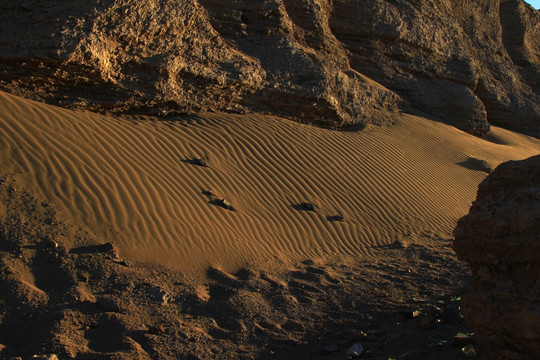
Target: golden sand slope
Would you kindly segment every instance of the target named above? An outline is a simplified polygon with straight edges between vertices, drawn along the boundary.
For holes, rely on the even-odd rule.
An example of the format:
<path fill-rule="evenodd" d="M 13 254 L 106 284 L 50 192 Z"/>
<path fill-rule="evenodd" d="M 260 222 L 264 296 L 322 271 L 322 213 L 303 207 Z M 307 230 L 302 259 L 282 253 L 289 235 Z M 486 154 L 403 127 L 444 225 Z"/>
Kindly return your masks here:
<path fill-rule="evenodd" d="M 63 218 L 90 229 L 105 240 L 118 243 L 125 257 L 135 260 L 157 261 L 183 269 L 200 269 L 209 264 L 231 269 L 244 263 L 278 258 L 282 261 L 348 255 L 369 257 L 372 247 L 389 244 L 397 240 L 415 242 L 434 233 L 450 233 L 458 218 L 467 212 L 479 183 L 487 174 L 458 165 L 470 156 L 486 160 L 495 166 L 504 160 L 525 158 L 540 152 L 540 141 L 494 127 L 490 142 L 476 138 L 447 125 L 408 115 L 389 128 L 368 127 L 362 131 L 348 132 L 321 129 L 268 116 L 204 114 L 161 121 L 140 117 L 118 118 L 62 109 L 0 93 L 0 174 L 14 173 L 18 183 L 57 205 Z M 211 203 L 212 198 L 202 192 L 209 191 L 230 201 L 236 211 L 230 211 Z M 186 161 L 196 157 L 206 157 L 209 167 L 197 166 Z M 303 211 L 294 205 L 305 202 L 314 204 L 317 211 Z M 332 221 L 338 214 L 344 221 Z"/>

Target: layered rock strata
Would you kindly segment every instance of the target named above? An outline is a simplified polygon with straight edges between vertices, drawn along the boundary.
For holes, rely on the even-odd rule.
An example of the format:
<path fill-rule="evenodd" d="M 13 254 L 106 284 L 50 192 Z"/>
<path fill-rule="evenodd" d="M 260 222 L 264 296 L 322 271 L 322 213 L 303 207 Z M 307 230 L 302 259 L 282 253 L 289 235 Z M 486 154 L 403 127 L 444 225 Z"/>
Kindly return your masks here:
<path fill-rule="evenodd" d="M 490 123 L 540 137 L 540 102 L 538 81 L 540 72 L 540 14 L 521 0 L 397 0 L 264 0 L 132 1 L 118 0 L 55 2 L 36 0 L 0 4 L 0 88 L 13 93 L 59 105 L 100 111 L 161 113 L 203 111 L 250 112 L 274 114 L 305 122 L 334 127 L 360 123 L 388 124 L 401 111 L 419 111 L 479 136 L 488 133 Z"/>

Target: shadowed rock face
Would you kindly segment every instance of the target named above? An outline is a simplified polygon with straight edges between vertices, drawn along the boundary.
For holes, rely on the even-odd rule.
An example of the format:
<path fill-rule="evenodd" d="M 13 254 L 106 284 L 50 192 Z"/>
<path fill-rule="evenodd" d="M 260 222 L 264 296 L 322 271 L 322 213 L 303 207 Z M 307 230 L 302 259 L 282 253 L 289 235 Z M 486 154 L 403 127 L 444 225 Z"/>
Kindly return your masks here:
<path fill-rule="evenodd" d="M 480 186 L 477 198 L 468 215 L 459 220 L 456 230 L 454 248 L 459 258 L 468 263 L 474 275 L 474 282 L 464 298 L 464 313 L 468 324 L 481 334 L 487 336 L 496 359 L 540 359 L 540 257 L 540 159 L 539 155 L 526 160 L 501 164 Z"/>
<path fill-rule="evenodd" d="M 71 2 L 25 1 L 0 5 L 0 88 L 21 95 L 59 105 L 100 111 L 157 113 L 203 111 L 250 112 L 274 114 L 326 126 L 340 126 L 360 123 L 388 124 L 399 111 L 420 111 L 478 136 L 486 134 L 491 123 L 540 137 L 539 73 L 540 61 L 540 14 L 521 0 L 408 0 L 391 1 L 377 0 L 303 0 L 165 1 L 79 0 Z"/>

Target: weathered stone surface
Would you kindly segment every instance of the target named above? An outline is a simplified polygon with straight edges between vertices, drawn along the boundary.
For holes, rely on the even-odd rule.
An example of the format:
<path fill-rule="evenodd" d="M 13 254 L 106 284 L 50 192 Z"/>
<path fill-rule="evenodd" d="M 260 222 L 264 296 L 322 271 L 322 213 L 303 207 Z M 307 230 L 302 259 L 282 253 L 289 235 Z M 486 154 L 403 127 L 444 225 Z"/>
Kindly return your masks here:
<path fill-rule="evenodd" d="M 480 186 L 477 198 L 468 215 L 460 219 L 454 233 L 455 237 L 454 249 L 460 258 L 468 263 L 474 275 L 474 283 L 463 298 L 465 320 L 480 334 L 487 337 L 495 354 L 492 358 L 507 359 L 540 359 L 540 260 L 538 256 L 540 249 L 540 155 L 526 160 L 501 164 Z"/>
<path fill-rule="evenodd" d="M 540 137 L 540 113 L 539 84 L 540 14 L 521 0 L 438 0 L 393 1 L 377 0 L 301 0 L 229 1 L 205 0 L 183 2 L 171 1 L 80 0 L 73 2 L 40 1 L 0 4 L 0 31 L 4 34 L 0 43 L 0 88 L 21 95 L 59 105 L 100 111 L 157 113 L 207 111 L 271 113 L 304 122 L 333 126 L 361 123 L 388 124 L 399 111 L 421 111 L 476 135 L 484 135 L 489 129 L 489 122 Z"/>

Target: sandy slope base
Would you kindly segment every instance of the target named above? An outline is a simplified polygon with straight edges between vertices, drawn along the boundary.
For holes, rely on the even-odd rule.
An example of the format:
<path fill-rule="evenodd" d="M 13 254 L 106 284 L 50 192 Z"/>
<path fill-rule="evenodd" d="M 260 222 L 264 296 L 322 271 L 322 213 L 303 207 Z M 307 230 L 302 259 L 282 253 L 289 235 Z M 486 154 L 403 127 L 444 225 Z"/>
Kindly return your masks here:
<path fill-rule="evenodd" d="M 362 130 L 347 132 L 316 128 L 269 116 L 204 114 L 159 120 L 139 117 L 117 118 L 56 108 L 0 93 L 0 170 L 14 179 L 18 185 L 53 203 L 63 217 L 77 226 L 92 230 L 99 238 L 116 243 L 125 257 L 133 261 L 157 262 L 183 270 L 197 270 L 212 265 L 232 271 L 245 263 L 340 257 L 348 255 L 369 258 L 375 248 L 398 241 L 411 244 L 431 235 L 449 234 L 458 218 L 467 212 L 479 182 L 488 174 L 463 163 L 470 157 L 486 160 L 493 166 L 510 159 L 520 159 L 540 153 L 540 141 L 495 127 L 488 141 L 476 138 L 447 125 L 404 114 L 397 124 L 386 128 L 368 127 Z M 222 197 L 230 202 L 234 211 L 218 206 Z M 192 160 L 205 157 L 208 167 L 197 166 Z M 301 204 L 308 202 L 314 205 L 314 211 L 308 211 Z"/>

